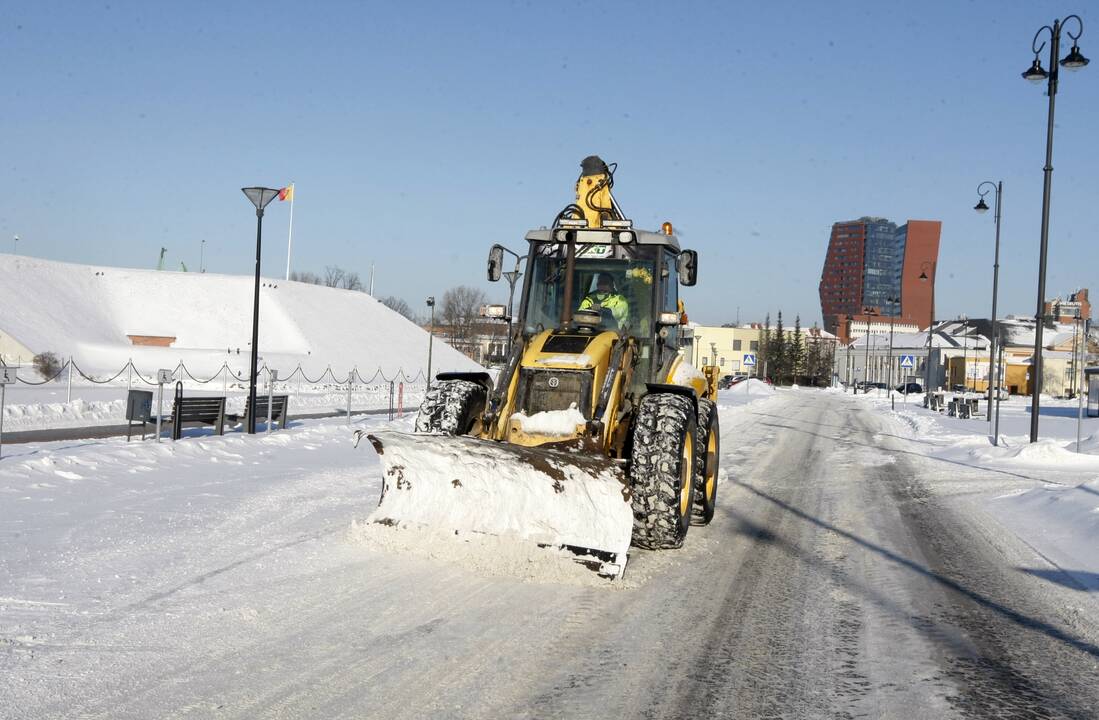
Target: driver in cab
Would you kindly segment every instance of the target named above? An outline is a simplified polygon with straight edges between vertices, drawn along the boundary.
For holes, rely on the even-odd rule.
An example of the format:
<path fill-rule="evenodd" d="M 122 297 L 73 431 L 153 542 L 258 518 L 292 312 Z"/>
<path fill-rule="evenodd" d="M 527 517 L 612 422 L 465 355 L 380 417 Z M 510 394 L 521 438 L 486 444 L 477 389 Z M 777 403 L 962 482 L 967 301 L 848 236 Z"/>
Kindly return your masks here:
<path fill-rule="evenodd" d="M 598 308 L 604 312 L 609 311 L 620 328 L 624 327 L 628 318 L 628 302 L 624 296 L 617 292 L 612 274 L 607 273 L 600 273 L 597 278 L 596 290 L 588 294 L 581 302 L 579 306 L 580 310 L 594 309 Z"/>

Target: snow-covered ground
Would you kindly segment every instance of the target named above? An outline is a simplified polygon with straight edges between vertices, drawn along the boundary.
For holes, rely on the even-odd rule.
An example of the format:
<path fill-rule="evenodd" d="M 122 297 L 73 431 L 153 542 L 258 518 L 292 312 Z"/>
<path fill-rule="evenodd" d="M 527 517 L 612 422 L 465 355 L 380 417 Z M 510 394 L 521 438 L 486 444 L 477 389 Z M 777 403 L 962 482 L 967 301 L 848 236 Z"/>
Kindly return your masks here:
<path fill-rule="evenodd" d="M 1039 419 L 1039 442 L 1029 444 L 1030 398 L 1016 397 L 1001 402 L 999 446 L 992 446 L 990 427 L 984 416 L 984 398 L 980 399 L 981 416 L 964 420 L 922 408 L 920 398 L 910 396 L 906 405 L 898 394 L 892 410 L 887 395 L 870 393 L 857 398 L 900 421 L 915 451 L 950 464 L 987 470 L 990 476 L 1010 481 L 1000 489 L 981 493 L 983 506 L 1034 549 L 1077 580 L 1081 587 L 1099 592 L 1099 418 L 1083 418 L 1080 450 L 1077 454 L 1077 402 L 1043 397 Z M 1018 480 L 1032 481 L 1031 486 L 1019 488 Z"/>
<path fill-rule="evenodd" d="M 205 696 L 206 675 L 235 667 L 234 651 L 260 634 L 295 631 L 287 619 L 304 616 L 366 578 L 384 577 L 412 564 L 446 562 L 487 578 L 506 572 L 511 580 L 608 586 L 605 580 L 557 554 L 489 539 L 481 549 L 427 533 L 416 535 L 362 524 L 379 500 L 382 466 L 366 442 L 354 448 L 353 429 L 411 429 L 412 415 L 399 422 L 368 416 L 353 418 L 352 428 L 342 419 L 303 420 L 268 436 L 216 435 L 193 429 L 179 442 L 104 440 L 7 445 L 0 466 L 0 678 L 0 715 L 17 718 L 68 717 L 78 708 L 89 716 L 121 717 L 114 711 L 130 693 L 134 678 L 183 673 L 193 679 L 164 697 L 134 702 L 181 715 L 187 702 L 199 716 L 215 715 L 217 700 Z M 749 409 L 773 399 L 774 391 L 762 385 L 748 393 L 726 392 L 719 398 L 724 433 L 734 433 Z M 239 688 L 238 709 L 267 686 L 255 674 Z M 278 646 L 264 662 L 281 667 L 295 664 L 294 648 Z M 620 588 L 634 587 L 648 576 L 644 564 Z M 669 561 L 656 553 L 649 570 Z"/>

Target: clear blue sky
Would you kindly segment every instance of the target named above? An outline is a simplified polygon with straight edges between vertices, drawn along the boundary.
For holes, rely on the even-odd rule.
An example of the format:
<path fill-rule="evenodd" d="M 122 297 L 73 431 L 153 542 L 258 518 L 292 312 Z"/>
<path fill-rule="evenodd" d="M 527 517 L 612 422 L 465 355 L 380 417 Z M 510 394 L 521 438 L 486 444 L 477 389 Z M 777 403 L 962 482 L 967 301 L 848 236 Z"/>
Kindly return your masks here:
<path fill-rule="evenodd" d="M 1037 27 L 1074 11 L 1084 17 L 1083 54 L 1099 59 L 1099 26 L 1086 4 L 987 2 L 761 3 L 176 3 L 10 3 L 0 19 L 0 168 L 0 251 L 8 252 L 17 233 L 20 253 L 85 263 L 154 267 L 162 245 L 171 264 L 197 268 L 204 238 L 208 271 L 247 274 L 253 270 L 255 217 L 240 186 L 296 182 L 293 267 L 308 271 L 338 264 L 366 276 L 377 263 L 376 295 L 397 294 L 420 310 L 424 297 L 460 283 L 478 284 L 502 300 L 507 286 L 482 283 L 486 250 L 493 241 L 519 248 L 526 228 L 546 224 L 571 198 L 580 159 L 593 152 L 619 164 L 616 198 L 640 226 L 674 221 L 685 245 L 701 251 L 700 284 L 685 294 L 692 319 L 712 323 L 760 319 L 767 311 L 819 321 L 817 288 L 831 222 L 867 215 L 943 220 L 938 316 L 989 314 L 993 217 L 972 212 L 979 180 L 1005 181 L 1000 305 L 1005 313 L 1034 313 L 1046 113 L 1044 92 L 1021 79 Z M 1062 74 L 1055 143 L 1049 296 L 1087 285 L 1099 295 L 1097 236 L 1099 61 L 1077 74 Z M 275 203 L 265 217 L 264 274 L 281 277 L 285 264 L 288 205 Z"/>

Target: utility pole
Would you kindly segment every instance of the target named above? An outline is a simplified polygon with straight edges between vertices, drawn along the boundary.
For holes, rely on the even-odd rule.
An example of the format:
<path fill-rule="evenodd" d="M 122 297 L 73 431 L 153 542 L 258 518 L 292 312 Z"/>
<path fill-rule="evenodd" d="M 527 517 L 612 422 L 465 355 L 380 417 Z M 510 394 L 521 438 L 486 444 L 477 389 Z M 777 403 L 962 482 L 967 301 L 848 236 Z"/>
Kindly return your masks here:
<path fill-rule="evenodd" d="M 429 343 L 427 363 L 427 376 L 426 380 L 428 389 L 430 388 L 431 382 L 432 348 L 434 329 L 434 314 L 435 300 L 434 296 L 428 296 L 426 303 L 430 310 L 429 333 Z"/>

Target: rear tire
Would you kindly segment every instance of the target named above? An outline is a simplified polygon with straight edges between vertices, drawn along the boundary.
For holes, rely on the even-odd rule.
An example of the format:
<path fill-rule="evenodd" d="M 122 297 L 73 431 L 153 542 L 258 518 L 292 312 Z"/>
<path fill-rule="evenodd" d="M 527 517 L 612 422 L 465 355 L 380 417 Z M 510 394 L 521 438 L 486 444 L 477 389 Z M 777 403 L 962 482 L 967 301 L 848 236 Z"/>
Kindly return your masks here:
<path fill-rule="evenodd" d="M 716 503 L 720 450 L 720 432 L 717 407 L 711 400 L 701 399 L 698 404 L 698 413 L 695 460 L 696 472 L 695 501 L 693 512 L 693 524 L 706 525 L 712 520 L 716 511 Z"/>
<path fill-rule="evenodd" d="M 668 393 L 654 393 L 642 399 L 632 431 L 629 473 L 632 492 L 633 526 L 633 545 L 649 549 L 669 549 L 681 547 L 690 525 L 694 497 L 696 424 L 693 403 L 685 396 Z"/>
<path fill-rule="evenodd" d="M 437 380 L 430 386 L 420 407 L 415 424 L 415 432 L 420 433 L 443 434 L 452 436 L 469 434 L 474 428 L 484 410 L 486 395 L 484 387 L 477 383 L 465 380 Z"/>

